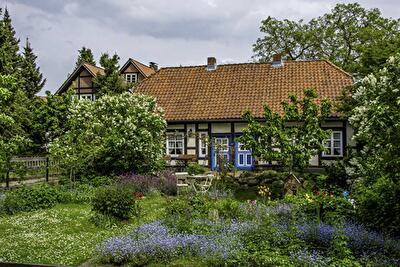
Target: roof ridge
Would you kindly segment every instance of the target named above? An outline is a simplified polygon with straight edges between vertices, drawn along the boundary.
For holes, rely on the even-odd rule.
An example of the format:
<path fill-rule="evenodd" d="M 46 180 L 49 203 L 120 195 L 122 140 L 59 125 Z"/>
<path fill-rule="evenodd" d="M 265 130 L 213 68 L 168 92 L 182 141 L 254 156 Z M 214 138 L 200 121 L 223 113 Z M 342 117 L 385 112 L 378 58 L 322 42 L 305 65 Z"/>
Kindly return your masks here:
<path fill-rule="evenodd" d="M 272 62 L 240 62 L 236 63 L 233 63 L 217 64 L 217 66 L 226 66 L 245 65 L 272 65 Z M 200 65 L 196 65 L 176 66 L 171 66 L 161 67 L 160 70 L 163 69 L 168 69 L 187 68 L 205 67 L 208 65 L 202 64 Z M 323 61 L 327 61 L 324 59 L 305 59 L 303 60 L 294 60 L 284 61 L 284 63 L 291 63 L 289 64 L 296 63 L 312 62 Z M 337 68 L 339 68 L 332 63 L 330 64 L 332 64 Z"/>
<path fill-rule="evenodd" d="M 353 75 L 352 75 L 341 68 L 329 60 L 327 59 L 322 59 L 322 61 L 324 61 L 328 64 L 332 66 L 341 72 L 347 75 L 353 79 L 354 79 Z"/>
<path fill-rule="evenodd" d="M 104 68 L 100 66 L 95 65 L 87 62 L 82 62 L 80 66 L 83 65 L 87 65 L 91 66 L 101 69 L 105 70 L 104 69 Z M 79 66 L 78 67 L 79 69 Z"/>

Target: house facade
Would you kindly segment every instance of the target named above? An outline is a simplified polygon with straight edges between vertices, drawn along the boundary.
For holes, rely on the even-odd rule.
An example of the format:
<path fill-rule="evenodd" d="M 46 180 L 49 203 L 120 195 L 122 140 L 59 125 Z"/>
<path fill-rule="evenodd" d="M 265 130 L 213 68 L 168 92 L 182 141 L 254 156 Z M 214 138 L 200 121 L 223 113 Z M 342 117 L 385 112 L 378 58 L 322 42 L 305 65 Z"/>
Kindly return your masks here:
<path fill-rule="evenodd" d="M 87 100 L 95 100 L 96 94 L 96 89 L 92 79 L 98 75 L 104 75 L 104 69 L 100 67 L 87 63 L 83 63 L 74 70 L 73 72 L 61 86 L 57 91 L 56 94 L 62 93 L 66 91 L 71 87 L 75 89 L 75 96 L 80 99 Z M 120 75 L 124 78 L 126 82 L 136 84 L 147 78 L 151 75 L 156 72 L 157 68 L 157 64 L 150 62 L 149 66 L 146 65 L 134 59 L 130 58 L 120 69 Z"/>
<path fill-rule="evenodd" d="M 270 63 L 250 63 L 217 65 L 216 58 L 207 58 L 207 65 L 178 67 L 167 67 L 158 69 L 153 65 L 147 66 L 130 58 L 123 66 L 120 71 L 126 81 L 138 83 L 133 92 L 154 96 L 158 104 L 164 111 L 167 124 L 166 142 L 165 146 L 168 164 L 173 165 L 180 165 L 183 161 L 194 160 L 203 165 L 215 169 L 218 164 L 217 153 L 222 156 L 240 170 L 250 170 L 259 165 L 267 166 L 278 164 L 274 162 L 260 162 L 255 159 L 250 151 L 245 149 L 237 140 L 247 124 L 242 118 L 244 111 L 251 111 L 256 119 L 263 120 L 263 108 L 266 103 L 275 111 L 282 114 L 282 101 L 287 101 L 289 93 L 302 97 L 305 88 L 315 89 L 319 96 L 317 100 L 328 99 L 333 101 L 340 96 L 344 88 L 353 84 L 353 77 L 327 60 L 293 61 L 283 62 L 279 56 Z M 355 146 L 351 139 L 353 131 L 346 120 L 334 115 L 321 126 L 332 130 L 332 134 L 324 143 L 327 148 L 326 152 L 314 156 L 310 161 L 310 167 L 321 167 L 323 163 L 342 158 L 346 153 L 346 148 Z M 74 86 L 77 96 L 81 99 L 95 100 L 95 91 L 91 79 L 97 75 L 105 73 L 103 69 L 87 64 L 81 64 L 60 88 L 57 93 L 67 90 L 70 86 Z"/>
<path fill-rule="evenodd" d="M 249 110 L 259 120 L 263 119 L 263 107 L 266 103 L 275 111 L 282 114 L 283 110 L 280 102 L 288 100 L 288 94 L 294 94 L 302 98 L 304 89 L 309 88 L 315 89 L 319 96 L 318 101 L 325 99 L 335 100 L 341 93 L 344 88 L 353 84 L 353 77 L 330 62 L 325 60 L 283 62 L 278 56 L 272 63 L 252 63 L 217 65 L 215 58 L 208 58 L 207 65 L 180 67 L 170 67 L 162 68 L 149 78 L 138 85 L 134 92 L 155 96 L 158 104 L 163 108 L 168 124 L 166 143 L 166 152 L 169 164 L 174 165 L 179 164 L 182 159 L 192 158 L 201 164 L 215 169 L 218 164 L 217 153 L 233 164 L 237 169 L 250 170 L 259 165 L 274 165 L 276 162 L 258 162 L 253 156 L 251 152 L 245 149 L 237 140 L 247 124 L 242 118 L 243 113 Z M 353 146 L 351 138 L 353 132 L 347 121 L 337 116 L 332 116 L 321 126 L 332 131 L 330 138 L 324 142 L 327 148 L 327 152 L 314 156 L 310 161 L 310 167 L 321 167 L 324 162 L 339 159 L 346 155 L 346 147 Z M 211 140 L 211 144 L 218 144 L 218 152 L 214 146 L 203 140 Z"/>

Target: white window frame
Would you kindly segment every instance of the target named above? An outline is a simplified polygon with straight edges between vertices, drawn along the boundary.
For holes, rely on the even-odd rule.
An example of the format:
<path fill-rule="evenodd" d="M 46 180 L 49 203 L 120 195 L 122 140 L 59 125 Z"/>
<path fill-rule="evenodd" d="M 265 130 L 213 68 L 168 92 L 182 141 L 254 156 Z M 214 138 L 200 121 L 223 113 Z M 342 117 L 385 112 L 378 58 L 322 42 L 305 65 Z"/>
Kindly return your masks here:
<path fill-rule="evenodd" d="M 198 149 L 198 156 L 202 158 L 203 158 L 207 157 L 208 153 L 208 149 L 207 142 L 204 141 L 204 139 L 208 140 L 208 133 L 204 132 L 199 132 Z M 205 149 L 205 153 L 203 153 L 203 149 Z"/>
<path fill-rule="evenodd" d="M 129 83 L 136 83 L 138 78 L 138 77 L 137 73 L 125 73 L 125 81 Z"/>
<path fill-rule="evenodd" d="M 222 146 L 223 148 L 218 151 L 221 152 L 229 152 L 229 138 L 227 137 L 214 137 L 214 149 L 218 149 L 217 148 L 216 144 L 222 144 Z M 223 144 L 226 142 L 221 142 L 223 141 L 227 141 L 226 144 Z"/>
<path fill-rule="evenodd" d="M 184 154 L 185 143 L 184 140 L 184 133 L 167 133 L 166 144 L 166 151 L 167 155 L 169 155 L 173 157 L 176 157 Z M 182 145 L 181 147 L 178 147 L 178 141 L 180 141 L 181 141 Z M 176 153 L 178 149 L 182 149 L 181 150 L 182 153 Z M 170 142 L 172 142 L 174 143 L 174 147 L 170 146 Z M 175 153 L 170 153 L 170 150 L 175 150 Z M 180 137 L 180 140 L 178 140 L 177 136 L 178 137 Z"/>
<path fill-rule="evenodd" d="M 333 130 L 329 139 L 324 140 L 324 145 L 328 150 L 328 152 L 324 151 L 323 153 L 322 151 L 322 157 L 343 157 L 343 131 L 337 130 Z M 340 149 L 340 153 L 339 155 L 335 155 L 334 152 L 335 149 Z M 339 147 L 333 145 L 335 141 L 339 141 Z M 335 134 L 339 134 L 339 139 L 335 139 L 334 136 Z M 330 146 L 328 147 L 325 143 L 329 141 L 330 142 Z"/>
<path fill-rule="evenodd" d="M 91 101 L 95 101 L 95 95 L 93 94 L 80 94 L 78 95 L 77 95 L 79 100 Z"/>

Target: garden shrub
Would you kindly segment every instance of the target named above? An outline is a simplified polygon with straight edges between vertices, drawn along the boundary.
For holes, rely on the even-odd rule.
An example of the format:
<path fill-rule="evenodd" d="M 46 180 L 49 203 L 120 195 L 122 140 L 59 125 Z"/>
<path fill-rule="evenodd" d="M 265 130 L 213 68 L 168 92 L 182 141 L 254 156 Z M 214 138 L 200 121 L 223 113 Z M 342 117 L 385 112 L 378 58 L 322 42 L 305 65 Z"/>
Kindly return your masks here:
<path fill-rule="evenodd" d="M 345 166 L 347 159 L 343 160 L 338 160 L 333 162 L 329 164 L 324 164 L 324 170 L 326 175 L 318 178 L 325 178 L 323 179 L 319 179 L 317 183 L 318 187 L 323 190 L 336 191 L 341 191 L 348 190 L 352 179 L 346 172 Z"/>
<path fill-rule="evenodd" d="M 197 163 L 190 163 L 186 169 L 189 175 L 197 175 L 206 173 L 208 170 L 208 168 Z"/>
<path fill-rule="evenodd" d="M 355 190 L 355 195 L 357 210 L 357 214 L 359 219 L 370 227 L 377 229 L 381 229 L 393 235 L 400 236 L 400 184 L 387 177 L 381 176 L 374 184 L 370 185 L 366 183 L 358 183 Z"/>
<path fill-rule="evenodd" d="M 218 211 L 219 216 L 221 216 L 221 218 L 229 220 L 230 219 L 238 219 L 242 217 L 244 213 L 241 207 L 241 203 L 238 201 L 234 199 L 230 198 L 225 198 L 227 199 L 222 199 L 214 202 L 213 204 L 209 205 L 211 209 L 214 209 Z"/>
<path fill-rule="evenodd" d="M 11 191 L 7 192 L 3 203 L 3 208 L 6 214 L 13 214 L 19 212 L 36 210 L 41 209 L 50 208 L 57 204 L 60 198 L 60 194 L 58 190 L 54 187 L 50 186 L 46 184 L 41 185 L 28 187 L 24 186 Z"/>
<path fill-rule="evenodd" d="M 97 191 L 92 200 L 92 209 L 94 212 L 113 217 L 120 220 L 127 220 L 133 215 L 138 217 L 139 209 L 138 204 L 135 199 L 133 192 L 127 188 L 120 186 L 109 186 L 104 188 L 101 188 Z"/>

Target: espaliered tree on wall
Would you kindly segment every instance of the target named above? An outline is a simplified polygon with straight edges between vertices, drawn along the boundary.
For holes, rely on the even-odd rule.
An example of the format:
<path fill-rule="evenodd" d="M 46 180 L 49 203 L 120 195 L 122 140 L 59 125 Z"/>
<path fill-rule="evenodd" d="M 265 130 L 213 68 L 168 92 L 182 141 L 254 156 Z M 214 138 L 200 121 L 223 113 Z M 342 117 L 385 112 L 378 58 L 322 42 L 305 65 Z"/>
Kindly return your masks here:
<path fill-rule="evenodd" d="M 294 170 L 300 171 L 309 166 L 309 162 L 312 156 L 316 155 L 325 149 L 323 142 L 329 135 L 329 131 L 321 128 L 321 124 L 330 113 L 331 107 L 330 102 L 323 100 L 320 106 L 314 102 L 318 94 L 313 90 L 308 89 L 304 91 L 304 99 L 298 99 L 293 95 L 289 96 L 290 101 L 282 103 L 284 114 L 281 115 L 273 111 L 267 106 L 264 107 L 264 117 L 262 121 L 256 120 L 249 111 L 245 113 L 244 118 L 248 123 L 248 127 L 243 130 L 243 135 L 239 138 L 239 142 L 243 143 L 245 148 L 251 150 L 254 156 L 263 161 L 279 161 L 288 172 L 292 174 Z"/>

